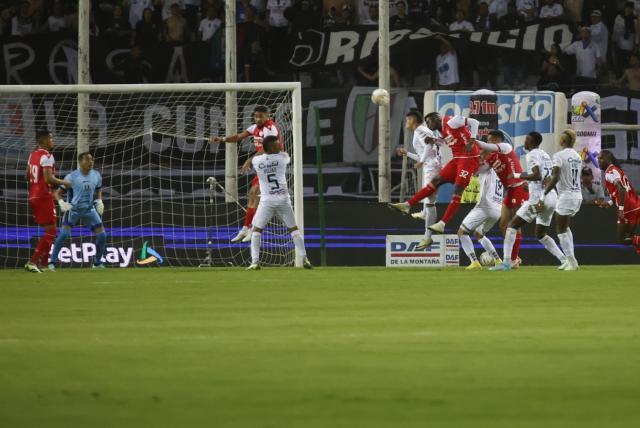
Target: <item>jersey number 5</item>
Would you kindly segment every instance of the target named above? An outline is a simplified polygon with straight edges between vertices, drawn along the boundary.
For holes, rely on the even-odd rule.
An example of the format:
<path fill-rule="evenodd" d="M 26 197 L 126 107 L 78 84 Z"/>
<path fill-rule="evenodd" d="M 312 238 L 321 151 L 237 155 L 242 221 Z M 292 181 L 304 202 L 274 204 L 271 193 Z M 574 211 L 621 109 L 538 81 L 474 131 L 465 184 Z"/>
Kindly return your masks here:
<path fill-rule="evenodd" d="M 267 179 L 271 186 L 271 190 L 276 190 L 280 188 L 277 178 L 275 174 L 268 174 L 267 177 Z"/>

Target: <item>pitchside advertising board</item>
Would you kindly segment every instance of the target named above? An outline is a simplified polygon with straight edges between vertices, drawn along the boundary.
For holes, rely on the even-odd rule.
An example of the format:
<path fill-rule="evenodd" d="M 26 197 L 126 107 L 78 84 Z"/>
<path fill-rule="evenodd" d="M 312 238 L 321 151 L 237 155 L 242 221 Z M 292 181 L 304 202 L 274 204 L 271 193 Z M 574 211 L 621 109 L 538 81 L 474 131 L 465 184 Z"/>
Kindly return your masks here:
<path fill-rule="evenodd" d="M 600 96 L 594 92 L 583 91 L 573 95 L 571 101 L 571 126 L 576 132 L 576 143 L 575 148 L 580 155 L 585 165 L 589 167 L 592 171 L 595 183 L 600 184 L 601 178 L 601 172 L 597 160 L 597 156 L 601 149 L 601 109 Z"/>
<path fill-rule="evenodd" d="M 420 251 L 416 248 L 424 235 L 386 235 L 386 267 L 440 267 L 459 266 L 459 239 L 457 235 L 434 235 L 432 245 Z"/>

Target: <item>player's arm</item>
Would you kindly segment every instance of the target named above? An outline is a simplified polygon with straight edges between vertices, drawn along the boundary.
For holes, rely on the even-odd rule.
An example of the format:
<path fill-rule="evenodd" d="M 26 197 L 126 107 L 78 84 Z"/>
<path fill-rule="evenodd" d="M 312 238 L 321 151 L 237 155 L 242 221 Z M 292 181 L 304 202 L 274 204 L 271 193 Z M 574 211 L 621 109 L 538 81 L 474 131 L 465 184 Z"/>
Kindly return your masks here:
<path fill-rule="evenodd" d="M 558 182 L 560 177 L 560 167 L 555 165 L 554 165 L 552 169 L 550 180 L 546 183 L 542 198 L 541 197 L 541 201 L 550 191 L 554 189 Z"/>
<path fill-rule="evenodd" d="M 264 153 L 263 149 L 258 149 L 254 154 L 249 156 L 248 158 L 243 164 L 240 170 L 241 173 L 245 173 L 249 172 L 252 168 L 253 166 L 252 162 L 254 157 L 257 156 L 261 155 Z"/>
<path fill-rule="evenodd" d="M 540 169 L 538 165 L 535 165 L 531 167 L 532 171 L 530 174 L 525 172 L 518 174 L 519 173 L 514 173 L 514 178 L 520 178 L 529 181 L 538 181 L 542 179 Z"/>
<path fill-rule="evenodd" d="M 490 152 L 496 152 L 504 154 L 509 154 L 512 150 L 511 144 L 506 143 L 500 143 L 496 144 L 490 143 L 486 143 L 480 140 L 476 140 L 476 144 L 483 150 Z"/>
<path fill-rule="evenodd" d="M 214 144 L 225 143 L 237 143 L 250 136 L 250 132 L 246 131 L 233 135 L 223 137 L 217 136 L 210 137 L 209 142 Z"/>
<path fill-rule="evenodd" d="M 624 205 L 626 200 L 627 192 L 626 188 L 623 186 L 620 180 L 617 180 L 615 184 L 616 186 L 616 191 L 618 203 L 618 209 L 617 214 L 619 219 L 620 218 L 624 217 Z"/>
<path fill-rule="evenodd" d="M 52 168 L 48 167 L 44 167 L 42 168 L 43 172 L 43 175 L 46 183 L 50 185 L 55 187 L 60 186 L 64 186 L 70 189 L 71 185 L 72 184 L 68 181 L 59 179 L 53 175 Z"/>
<path fill-rule="evenodd" d="M 72 208 L 72 204 L 69 203 L 65 201 L 63 197 L 63 193 L 65 190 L 65 186 L 61 185 L 54 193 L 54 198 L 57 202 L 60 208 L 63 213 L 68 211 Z"/>

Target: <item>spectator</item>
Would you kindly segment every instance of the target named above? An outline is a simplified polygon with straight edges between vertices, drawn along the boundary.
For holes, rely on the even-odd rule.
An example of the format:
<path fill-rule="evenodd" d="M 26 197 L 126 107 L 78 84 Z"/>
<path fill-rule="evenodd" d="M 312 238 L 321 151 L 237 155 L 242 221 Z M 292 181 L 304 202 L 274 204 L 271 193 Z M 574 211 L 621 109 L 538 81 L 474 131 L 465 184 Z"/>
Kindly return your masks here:
<path fill-rule="evenodd" d="M 266 12 L 268 27 L 268 46 L 267 57 L 270 62 L 270 67 L 275 70 L 279 70 L 286 62 L 287 53 L 289 46 L 288 32 L 289 22 L 284 14 L 285 9 L 291 6 L 292 2 L 289 0 L 267 0 Z"/>
<path fill-rule="evenodd" d="M 547 19 L 560 18 L 564 13 L 562 5 L 557 3 L 553 0 L 545 0 L 545 5 L 540 8 L 539 19 Z"/>
<path fill-rule="evenodd" d="M 368 13 L 364 19 L 361 15 L 360 18 L 359 24 L 362 25 L 377 25 L 379 20 L 379 18 L 378 14 L 379 10 L 378 6 L 373 4 L 373 2 L 370 2 L 370 4 L 368 8 Z"/>
<path fill-rule="evenodd" d="M 171 7 L 171 14 L 165 21 L 165 40 L 168 42 L 184 42 L 187 38 L 187 24 L 186 20 L 182 15 L 182 11 L 178 4 L 174 3 Z"/>
<path fill-rule="evenodd" d="M 112 14 L 108 22 L 105 30 L 105 34 L 118 37 L 129 36 L 131 31 L 127 19 L 124 18 L 122 6 L 117 5 L 112 9 Z"/>
<path fill-rule="evenodd" d="M 128 0 L 129 6 L 129 23 L 131 28 L 135 29 L 137 25 L 143 18 L 143 14 L 146 9 L 151 9 L 153 6 L 153 0 Z"/>
<path fill-rule="evenodd" d="M 251 43 L 248 51 L 244 58 L 244 80 L 247 82 L 259 82 L 268 81 L 271 74 L 266 63 L 264 52 L 258 40 L 251 41 Z"/>
<path fill-rule="evenodd" d="M 589 27 L 582 27 L 580 31 L 580 40 L 574 42 L 566 48 L 567 55 L 576 55 L 576 79 L 575 83 L 580 86 L 591 87 L 596 84 L 597 72 L 597 66 L 602 62 L 602 57 L 598 47 L 591 40 L 591 36 Z"/>
<path fill-rule="evenodd" d="M 161 18 L 164 23 L 172 14 L 172 9 L 173 5 L 177 5 L 180 9 L 182 11 L 185 9 L 184 0 L 159 0 L 162 5 L 161 14 Z"/>
<path fill-rule="evenodd" d="M 581 22 L 582 18 L 583 0 L 564 0 L 564 10 L 566 14 L 566 18 L 567 18 L 575 22 Z"/>
<path fill-rule="evenodd" d="M 199 12 L 201 3 L 201 0 L 183 0 L 184 7 L 183 11 L 183 15 L 186 20 L 187 24 L 187 28 L 190 33 L 196 33 L 198 25 Z"/>
<path fill-rule="evenodd" d="M 56 1 L 53 6 L 53 11 L 52 15 L 48 17 L 47 22 L 47 27 L 49 32 L 57 32 L 65 30 L 67 26 L 67 23 L 63 11 L 62 5 L 60 1 Z"/>
<path fill-rule="evenodd" d="M 583 167 L 581 173 L 581 187 L 583 202 L 585 204 L 598 204 L 604 201 L 605 198 L 604 193 L 602 186 L 593 182 L 593 173 L 590 167 Z"/>
<path fill-rule="evenodd" d="M 333 6 L 328 10 L 326 11 L 323 17 L 322 22 L 322 27 L 325 28 L 329 28 L 333 27 L 337 25 L 337 12 L 335 6 Z"/>
<path fill-rule="evenodd" d="M 593 10 L 590 17 L 591 20 L 591 24 L 590 28 L 591 32 L 591 37 L 595 45 L 597 45 L 600 51 L 603 61 L 606 61 L 607 57 L 608 46 L 609 38 L 609 33 L 607 28 L 602 21 L 602 14 L 600 10 Z"/>
<path fill-rule="evenodd" d="M 481 2 L 478 7 L 478 11 L 477 15 L 475 19 L 474 26 L 477 31 L 484 31 L 493 29 L 495 25 L 494 19 L 489 15 L 489 11 L 488 6 L 486 2 Z"/>
<path fill-rule="evenodd" d="M 506 50 L 501 55 L 503 67 L 505 85 L 513 88 L 519 85 L 526 80 L 525 58 L 520 52 L 516 52 L 512 50 Z M 499 21 L 499 27 L 504 29 L 515 28 L 524 24 L 524 17 L 518 13 L 515 3 L 511 2 L 508 6 L 507 13 Z"/>
<path fill-rule="evenodd" d="M 160 24 L 155 19 L 152 9 L 148 8 L 143 10 L 142 20 L 137 23 L 133 37 L 133 43 L 141 47 L 143 51 L 151 52 L 153 49 L 161 39 L 162 29 Z"/>
<path fill-rule="evenodd" d="M 635 53 L 631 53 L 629 60 L 629 66 L 624 72 L 621 78 L 617 82 L 617 84 L 631 90 L 640 91 L 640 57 Z"/>
<path fill-rule="evenodd" d="M 458 60 L 456 51 L 449 41 L 444 38 L 439 36 L 437 37 L 440 42 L 440 54 L 436 56 L 437 89 L 447 89 L 454 90 L 459 88 L 460 78 L 458 68 Z"/>
<path fill-rule="evenodd" d="M 393 28 L 404 27 L 413 25 L 413 21 L 407 13 L 407 6 L 405 1 L 401 0 L 396 2 L 396 8 L 397 14 L 390 18 L 390 27 Z"/>
<path fill-rule="evenodd" d="M 343 4 L 341 12 L 337 17 L 337 21 L 336 19 L 338 25 L 347 26 L 352 26 L 356 24 L 356 19 L 353 6 L 347 4 Z"/>
<path fill-rule="evenodd" d="M 521 14 L 526 22 L 530 22 L 536 19 L 538 14 L 538 0 L 517 0 L 516 7 L 519 14 Z"/>
<path fill-rule="evenodd" d="M 370 86 L 374 85 L 377 86 L 379 78 L 379 69 L 378 60 L 376 57 L 372 57 L 364 66 L 360 65 L 357 69 L 360 75 L 366 79 L 362 83 L 363 86 Z M 399 75 L 395 69 L 391 64 L 389 68 L 390 87 L 400 87 L 401 83 Z"/>
<path fill-rule="evenodd" d="M 320 24 L 319 18 L 320 16 L 319 6 L 316 1 L 306 0 L 301 0 L 285 10 L 284 13 L 285 18 L 291 23 L 291 34 L 296 34 L 307 29 L 319 28 Z"/>
<path fill-rule="evenodd" d="M 217 13 L 215 8 L 210 6 L 207 10 L 207 16 L 201 20 L 199 27 L 199 39 L 203 41 L 209 41 L 216 33 L 220 29 L 222 25 L 222 21 L 218 18 Z"/>
<path fill-rule="evenodd" d="M 550 49 L 545 58 L 542 65 L 541 76 L 537 86 L 541 90 L 563 91 L 563 87 L 566 83 L 567 68 L 566 63 L 566 58 L 563 54 L 559 44 L 553 44 Z"/>
<path fill-rule="evenodd" d="M 30 10 L 30 3 L 27 1 L 23 1 L 20 6 L 20 9 L 17 15 L 13 17 L 12 22 L 12 27 L 11 34 L 15 36 L 25 36 L 33 33 L 35 29 L 35 25 Z"/>
<path fill-rule="evenodd" d="M 427 19 L 427 12 L 425 3 L 421 0 L 408 0 L 408 4 L 407 7 L 409 16 L 412 21 L 416 23 L 426 23 Z"/>
<path fill-rule="evenodd" d="M 464 31 L 473 32 L 474 28 L 470 21 L 465 20 L 464 10 L 458 9 L 456 12 L 456 20 L 449 25 L 449 31 Z"/>
<path fill-rule="evenodd" d="M 377 24 L 377 20 L 378 12 L 377 14 L 378 4 L 378 0 L 357 0 L 358 22 L 361 25 L 370 25 Z M 376 9 L 375 15 L 376 19 L 375 21 L 372 21 L 371 9 L 373 8 Z"/>
<path fill-rule="evenodd" d="M 141 48 L 134 45 L 131 50 L 129 55 L 123 64 L 123 77 L 124 83 L 134 84 L 135 83 L 148 83 L 149 81 L 150 69 L 149 64 L 143 61 Z"/>
<path fill-rule="evenodd" d="M 494 21 L 496 22 L 505 15 L 507 14 L 508 2 L 507 0 L 492 0 L 489 6 L 489 14 L 492 15 Z"/>
<path fill-rule="evenodd" d="M 637 42 L 638 44 L 636 27 L 637 23 L 637 18 L 634 12 L 634 4 L 631 2 L 626 2 L 623 12 L 616 17 L 614 25 L 612 38 L 616 48 L 616 67 L 618 76 L 622 74 L 622 70 L 628 66 L 629 57 Z"/>

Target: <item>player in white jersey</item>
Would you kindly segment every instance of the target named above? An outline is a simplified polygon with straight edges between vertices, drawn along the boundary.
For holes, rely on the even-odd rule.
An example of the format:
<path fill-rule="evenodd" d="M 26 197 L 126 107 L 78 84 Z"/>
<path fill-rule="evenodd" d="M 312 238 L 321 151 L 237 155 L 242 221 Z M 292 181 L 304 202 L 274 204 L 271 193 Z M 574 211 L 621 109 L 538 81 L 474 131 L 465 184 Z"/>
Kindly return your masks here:
<path fill-rule="evenodd" d="M 251 237 L 251 264 L 246 270 L 260 270 L 259 260 L 262 232 L 273 216 L 277 215 L 287 228 L 291 235 L 296 251 L 296 255 L 303 259 L 303 266 L 308 269 L 313 268 L 307 257 L 303 238 L 296 224 L 286 179 L 286 170 L 291 158 L 286 152 L 280 151 L 280 145 L 277 136 L 267 136 L 262 142 L 264 153 L 253 157 L 252 165 L 257 174 L 260 190 L 260 201 L 253 222 L 253 229 Z"/>
<path fill-rule="evenodd" d="M 544 192 L 545 196 L 556 187 L 558 195 L 558 201 L 555 212 L 557 234 L 562 248 L 568 259 L 558 269 L 567 271 L 578 270 L 578 264 L 574 251 L 573 235 L 570 229 L 570 219 L 578 213 L 582 202 L 581 179 L 582 160 L 580 156 L 573 148 L 576 141 L 576 133 L 571 128 L 562 132 L 560 144 L 563 149 L 553 155 L 553 167 L 551 180 L 546 186 Z"/>
<path fill-rule="evenodd" d="M 441 168 L 441 160 L 439 146 L 436 142 L 435 134 L 423 122 L 421 115 L 417 111 L 413 110 L 407 114 L 406 118 L 405 127 L 409 130 L 413 131 L 413 138 L 412 143 L 415 153 L 408 152 L 406 149 L 398 149 L 399 154 L 410 158 L 416 162 L 413 168 L 418 169 L 422 168 L 422 188 L 429 183 L 437 176 Z M 425 230 L 424 237 L 415 249 L 419 250 L 424 249 L 433 243 L 431 230 L 428 228 L 437 222 L 437 212 L 435 204 L 437 197 L 437 191 L 423 200 L 423 211 L 413 218 L 424 218 L 425 222 Z"/>
<path fill-rule="evenodd" d="M 497 222 L 501 216 L 501 209 L 504 196 L 504 186 L 495 172 L 489 165 L 482 165 L 478 172 L 478 179 L 480 186 L 480 191 L 478 201 L 474 207 L 463 220 L 459 229 L 458 233 L 463 251 L 469 258 L 471 263 L 465 270 L 471 270 L 482 269 L 474 250 L 470 235 L 474 233 L 478 241 L 482 246 L 494 259 L 495 264 L 502 263 L 491 241 L 485 235 Z M 481 158 L 483 158 L 486 152 L 482 152 Z"/>
<path fill-rule="evenodd" d="M 516 237 L 517 229 L 521 228 L 525 223 L 531 223 L 535 220 L 536 224 L 535 233 L 538 240 L 544 247 L 562 263 L 567 259 L 551 236 L 546 235 L 546 231 L 550 224 L 556 207 L 557 196 L 554 190 L 545 195 L 544 187 L 551 179 L 553 164 L 548 154 L 539 148 L 542 142 L 542 135 L 536 132 L 530 132 L 525 139 L 525 148 L 528 152 L 526 158 L 526 172 L 519 174 L 514 174 L 514 178 L 520 178 L 528 181 L 529 198 L 518 210 L 506 229 L 503 251 L 504 262 L 491 269 L 499 271 L 510 270 L 512 266 L 511 256 Z"/>

